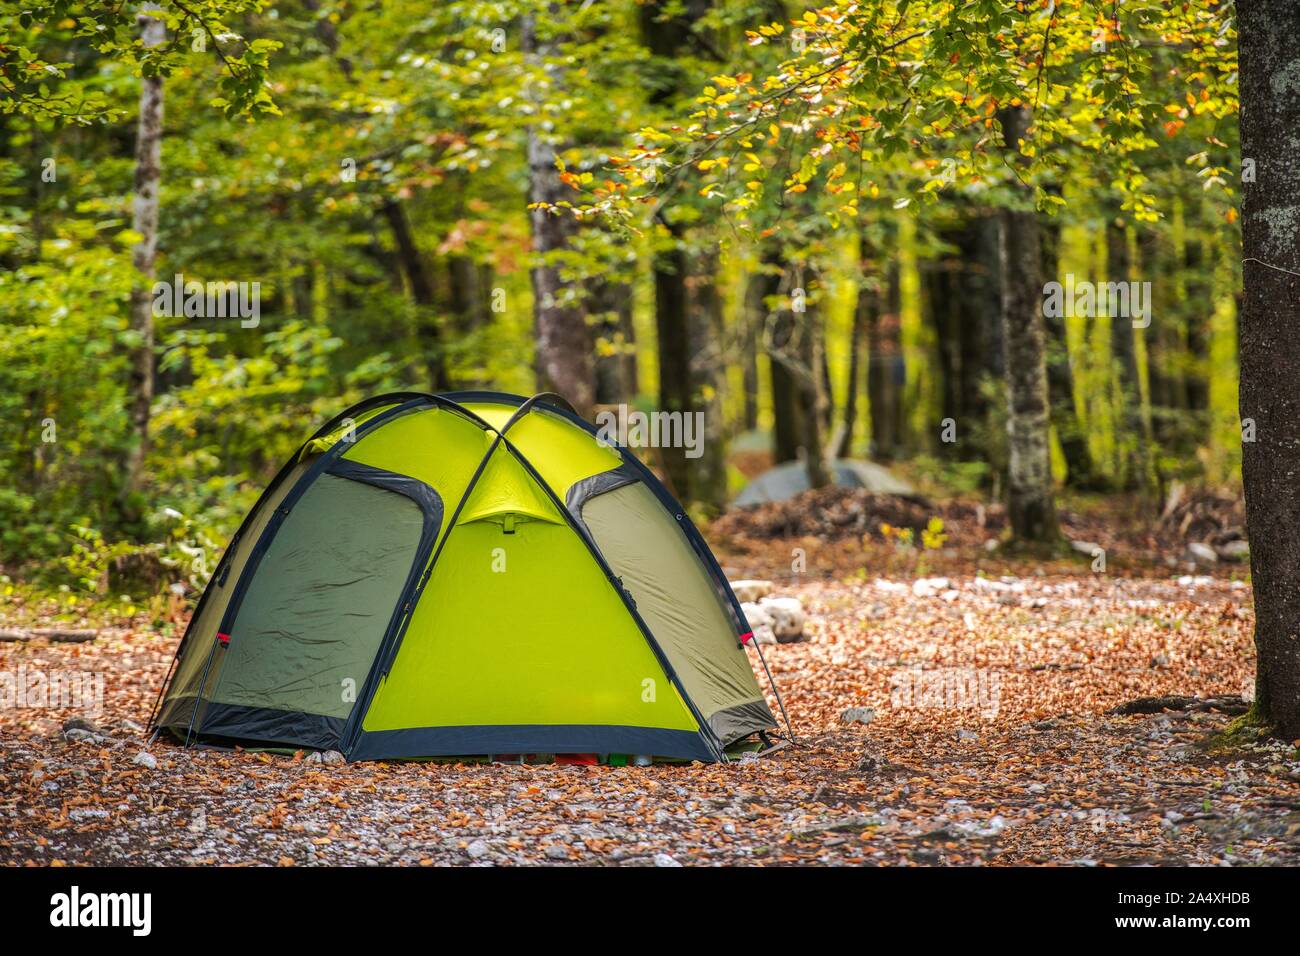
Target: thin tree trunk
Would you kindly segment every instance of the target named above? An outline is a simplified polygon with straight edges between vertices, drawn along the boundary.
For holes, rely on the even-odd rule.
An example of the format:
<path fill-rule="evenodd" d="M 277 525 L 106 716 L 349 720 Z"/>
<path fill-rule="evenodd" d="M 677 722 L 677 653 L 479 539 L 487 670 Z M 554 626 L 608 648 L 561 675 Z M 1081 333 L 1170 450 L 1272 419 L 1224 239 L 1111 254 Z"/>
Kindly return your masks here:
<path fill-rule="evenodd" d="M 872 457 L 881 461 L 891 461 L 899 454 L 902 434 L 902 390 L 905 379 L 905 369 L 901 343 L 901 287 L 899 266 L 896 259 L 890 264 L 886 278 L 885 307 L 876 313 L 875 320 L 868 329 L 868 389 L 870 404 Z"/>
<path fill-rule="evenodd" d="M 867 336 L 880 311 L 880 286 L 878 269 L 877 252 L 864 232 L 860 239 L 858 282 L 857 294 L 850 336 L 845 401 L 839 438 L 834 454 L 836 458 L 846 458 L 852 455 L 853 440 L 858 418 L 860 389 L 862 374 L 862 353 L 866 345 Z"/>
<path fill-rule="evenodd" d="M 757 358 L 760 339 L 768 314 L 763 299 L 767 286 L 766 277 L 759 272 L 749 276 L 746 285 L 744 314 L 740 339 L 743 398 L 742 418 L 744 431 L 752 431 L 758 427 L 758 405 L 759 375 Z"/>
<path fill-rule="evenodd" d="M 606 405 L 629 402 L 636 397 L 636 373 L 634 340 L 631 336 L 632 322 L 632 288 L 628 283 L 600 276 L 590 282 L 588 294 L 592 313 L 600 318 L 597 327 L 600 342 L 595 361 L 596 403 Z"/>
<path fill-rule="evenodd" d="M 1094 488 L 1096 477 L 1086 435 L 1079 416 L 1074 391 L 1073 370 L 1071 364 L 1064 315 L 1044 315 L 1047 353 L 1047 372 L 1051 421 L 1055 426 L 1067 468 L 1066 482 L 1073 488 Z M 1044 264 L 1043 281 L 1059 281 L 1059 260 L 1060 226 L 1056 221 L 1044 220 L 1042 226 Z"/>
<path fill-rule="evenodd" d="M 1021 194 L 1021 208 L 1003 208 L 1000 248 L 1002 303 L 1001 317 L 1008 398 L 1008 520 L 1013 537 L 1020 541 L 1049 542 L 1058 537 L 1050 464 L 1048 395 L 1046 375 L 1045 332 L 1042 312 L 1043 292 L 1038 214 L 1032 209 L 1033 189 L 1014 180 L 1013 188 Z M 1004 107 L 997 112 L 1006 151 L 1013 163 L 1024 160 L 1018 145 L 1030 125 L 1030 113 L 1026 107 Z"/>
<path fill-rule="evenodd" d="M 687 269 L 685 253 L 678 239 L 673 247 L 660 252 L 655 256 L 654 269 L 655 313 L 659 362 L 659 404 L 664 411 L 686 415 L 695 411 L 692 399 L 690 326 L 686 275 Z M 691 496 L 691 467 L 683 447 L 665 447 L 660 449 L 661 465 L 670 488 L 680 500 L 689 500 Z"/>
<path fill-rule="evenodd" d="M 595 395 L 595 383 L 592 335 L 582 310 L 580 293 L 561 277 L 559 258 L 569 247 L 577 225 L 571 216 L 542 209 L 530 209 L 534 259 L 531 275 L 534 300 L 534 325 L 536 344 L 536 370 L 540 389 L 562 394 L 582 417 L 591 418 Z M 570 190 L 561 182 L 556 164 L 557 147 L 548 134 L 534 124 L 528 128 L 527 156 L 530 182 L 529 203 L 556 203 L 570 198 Z M 551 54 L 550 44 L 538 41 L 535 15 L 523 17 L 523 50 L 534 67 L 543 64 Z M 551 92 L 559 85 L 553 70 L 547 67 Z"/>
<path fill-rule="evenodd" d="M 382 211 L 389 224 L 412 299 L 418 308 L 417 333 L 422 342 L 431 389 L 435 391 L 445 390 L 450 386 L 445 357 L 434 311 L 436 299 L 432 277 L 417 246 L 405 207 L 399 200 L 394 199 L 383 203 Z"/>
<path fill-rule="evenodd" d="M 1300 48 L 1293 41 L 1300 32 L 1300 7 L 1291 0 L 1238 0 L 1241 97 L 1240 129 L 1242 157 L 1255 163 L 1255 181 L 1242 183 L 1243 291 L 1239 321 L 1241 371 L 1240 414 L 1244 425 L 1253 424 L 1253 441 L 1243 441 L 1243 476 L 1255 606 L 1256 712 L 1286 740 L 1300 739 L 1300 481 L 1300 334 L 1300 251 L 1295 224 L 1300 218 L 1300 165 L 1295 162 L 1291 133 L 1300 127 L 1300 89 L 1277 78 L 1300 76 Z"/>
<path fill-rule="evenodd" d="M 143 475 L 143 463 L 149 447 L 149 429 L 151 406 L 154 394 L 154 331 L 152 305 L 152 291 L 155 275 L 160 198 L 161 154 L 164 97 L 162 79 L 156 76 L 143 78 L 140 98 L 134 176 L 133 231 L 141 237 L 131 253 L 136 276 L 130 299 L 130 327 L 136 338 L 130 350 L 129 413 L 135 439 L 126 460 L 124 492 L 139 488 Z M 163 20 L 142 14 L 136 18 L 144 46 L 151 47 L 160 45 L 166 40 Z M 156 11 L 160 9 L 156 4 L 146 3 L 141 11 Z"/>
<path fill-rule="evenodd" d="M 692 320 L 689 333 L 691 388 L 694 410 L 700 412 L 703 425 L 702 434 L 696 433 L 698 457 L 689 459 L 691 498 L 713 515 L 725 510 L 727 499 L 726 448 L 722 402 L 722 380 L 724 372 L 721 351 L 723 336 L 723 307 L 717 284 L 718 255 L 715 249 L 698 256 L 689 285 Z"/>

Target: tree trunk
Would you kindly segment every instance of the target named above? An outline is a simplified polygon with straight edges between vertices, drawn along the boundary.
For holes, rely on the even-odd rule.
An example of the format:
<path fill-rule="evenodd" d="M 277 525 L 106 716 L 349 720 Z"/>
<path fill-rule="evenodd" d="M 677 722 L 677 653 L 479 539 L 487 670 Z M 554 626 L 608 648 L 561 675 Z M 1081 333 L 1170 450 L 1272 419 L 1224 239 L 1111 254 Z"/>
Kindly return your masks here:
<path fill-rule="evenodd" d="M 534 299 L 534 321 L 536 345 L 536 371 L 540 389 L 561 393 L 584 419 L 592 416 L 595 389 L 592 333 L 585 320 L 579 292 L 561 277 L 560 260 L 577 228 L 572 216 L 543 209 L 530 209 L 534 259 L 531 276 Z M 555 164 L 557 153 L 554 141 L 536 124 L 528 128 L 527 157 L 530 181 L 529 203 L 554 203 L 571 198 L 571 191 L 561 181 Z M 551 53 L 549 42 L 538 42 L 535 16 L 530 14 L 523 18 L 523 50 L 533 65 L 544 63 Z M 558 86 L 553 71 L 549 71 L 551 92 Z"/>
<path fill-rule="evenodd" d="M 766 278 L 761 272 L 750 276 L 747 280 L 745 294 L 745 307 L 740 340 L 743 395 L 743 427 L 747 432 L 758 428 L 758 405 L 759 375 L 757 359 L 759 344 L 768 314 L 763 300 L 767 286 Z"/>
<path fill-rule="evenodd" d="M 1065 319 L 1063 315 L 1051 316 L 1044 315 L 1047 353 L 1047 369 L 1050 415 L 1055 426 L 1067 468 L 1066 483 L 1075 488 L 1083 489 L 1095 487 L 1096 477 L 1087 440 L 1076 404 Z M 1059 258 L 1060 224 L 1053 220 L 1042 220 L 1042 231 L 1044 262 L 1043 281 L 1059 281 Z"/>
<path fill-rule="evenodd" d="M 675 236 L 676 245 L 656 254 L 654 268 L 655 312 L 658 352 L 659 384 L 659 406 L 666 412 L 686 415 L 695 411 L 692 399 L 690 325 L 686 277 L 687 268 L 685 253 Z M 685 501 L 691 498 L 690 465 L 683 447 L 665 447 L 660 449 L 661 466 L 670 488 L 679 499 Z"/>
<path fill-rule="evenodd" d="M 1243 477 L 1256 616 L 1256 712 L 1285 739 L 1300 739 L 1300 481 L 1300 334 L 1300 251 L 1295 224 L 1300 218 L 1300 172 L 1291 143 L 1292 132 L 1300 127 L 1300 88 L 1277 79 L 1300 75 L 1300 48 L 1293 41 L 1300 32 L 1300 7 L 1290 0 L 1238 0 L 1241 97 L 1240 129 L 1242 157 L 1255 163 L 1255 181 L 1242 183 L 1243 293 L 1239 322 L 1241 371 L 1239 408 L 1243 424 L 1254 422 L 1254 441 L 1243 441 Z"/>
<path fill-rule="evenodd" d="M 1048 396 L 1046 374 L 1042 270 L 1038 214 L 1033 210 L 1033 189 L 1013 179 L 1013 188 L 1022 195 L 1020 206 L 1001 210 L 1000 267 L 1002 298 L 1001 318 L 1008 401 L 1008 520 L 1014 540 L 1050 543 L 1058 537 L 1050 464 Z M 1030 113 L 1026 107 L 1005 107 L 997 113 L 1004 140 L 1004 149 L 1013 163 L 1024 161 L 1018 145 L 1030 125 Z"/>
<path fill-rule="evenodd" d="M 132 262 L 136 275 L 131 291 L 129 324 L 135 339 L 130 349 L 129 414 L 135 441 L 127 455 L 123 489 L 128 492 L 139 488 L 143 475 L 143 463 L 149 447 L 149 429 L 151 406 L 154 394 L 154 331 L 152 305 L 152 291 L 155 275 L 160 198 L 161 160 L 161 141 L 163 129 L 163 85 L 160 77 L 143 78 L 140 98 L 135 161 L 133 214 L 132 229 L 141 237 L 132 252 Z M 153 16 L 139 15 L 137 19 L 144 45 L 152 48 L 166 41 L 163 21 Z M 142 11 L 161 10 L 156 4 L 146 3 Z"/>
<path fill-rule="evenodd" d="M 632 322 L 632 288 L 627 282 L 601 276 L 591 281 L 588 293 L 592 314 L 598 318 L 597 330 L 600 340 L 595 361 L 596 404 L 607 405 L 631 402 L 637 395 L 635 343 Z"/>
<path fill-rule="evenodd" d="M 880 313 L 880 286 L 878 252 L 864 230 L 860 238 L 860 244 L 857 294 L 850 336 L 845 401 L 839 437 L 834 453 L 837 458 L 851 457 L 855 429 L 857 425 L 859 406 L 859 396 L 862 374 L 862 352 L 865 347 L 868 332 Z"/>
<path fill-rule="evenodd" d="M 724 366 L 721 348 L 723 337 L 723 307 L 717 284 L 718 252 L 713 249 L 699 255 L 688 286 L 691 303 L 689 333 L 692 411 L 701 413 L 703 428 L 693 433 L 697 443 L 698 457 L 689 459 L 691 500 L 704 506 L 707 512 L 716 515 L 725 509 L 727 501 L 726 446 L 722 403 Z"/>
<path fill-rule="evenodd" d="M 887 462 L 893 460 L 901 451 L 902 425 L 902 391 L 906 376 L 901 341 L 901 288 L 899 267 L 896 257 L 887 270 L 884 308 L 876 313 L 875 320 L 868 329 L 868 386 L 871 422 L 871 449 L 873 458 Z"/>
<path fill-rule="evenodd" d="M 434 284 L 424 259 L 417 246 L 405 207 L 399 200 L 391 199 L 383 204 L 382 211 L 390 227 L 411 296 L 418 310 L 417 333 L 422 343 L 431 389 L 436 392 L 451 387 L 435 312 L 436 298 Z"/>
<path fill-rule="evenodd" d="M 693 295 L 688 286 L 684 228 L 663 213 L 658 217 L 671 236 L 673 247 L 656 253 L 653 260 L 656 324 L 659 352 L 659 404 L 664 410 L 689 415 L 705 410 L 705 420 L 718 415 L 719 420 L 712 423 L 710 455 L 720 456 L 725 463 L 726 451 L 719 406 L 706 410 L 690 362 L 697 346 L 709 351 L 717 346 L 704 344 L 717 334 L 709 317 L 695 309 L 688 315 L 688 308 L 717 293 L 702 286 Z M 643 43 L 655 59 L 655 69 L 646 73 L 657 77 L 648 99 L 655 105 L 669 104 L 685 90 L 684 75 L 677 60 L 699 43 L 699 22 L 708 12 L 712 0 L 690 0 L 686 3 L 647 0 L 640 6 L 639 18 Z M 665 474 L 675 494 L 684 501 L 715 500 L 725 495 L 725 473 L 721 492 L 716 491 L 717 478 L 711 465 L 693 479 L 692 472 L 699 465 L 685 458 L 685 448 L 663 448 L 660 453 Z M 711 284 L 717 281 L 711 269 L 697 277 L 697 282 Z M 698 495 L 693 483 L 701 487 Z"/>

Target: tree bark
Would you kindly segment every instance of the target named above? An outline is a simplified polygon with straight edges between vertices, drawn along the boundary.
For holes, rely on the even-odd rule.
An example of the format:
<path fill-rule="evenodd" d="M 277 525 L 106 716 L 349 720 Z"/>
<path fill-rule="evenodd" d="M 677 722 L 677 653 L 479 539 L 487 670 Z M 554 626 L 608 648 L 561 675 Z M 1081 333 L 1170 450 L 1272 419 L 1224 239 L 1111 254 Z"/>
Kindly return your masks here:
<path fill-rule="evenodd" d="M 381 208 L 391 230 L 411 297 L 418 310 L 417 333 L 422 343 L 431 389 L 436 392 L 450 387 L 446 366 L 446 361 L 435 314 L 436 294 L 432 277 L 418 248 L 404 205 L 398 199 L 389 199 Z"/>
<path fill-rule="evenodd" d="M 1300 246 L 1295 225 L 1300 215 L 1300 164 L 1296 164 L 1291 139 L 1300 122 L 1300 86 L 1279 82 L 1279 78 L 1300 76 L 1300 48 L 1293 41 L 1300 32 L 1300 7 L 1289 0 L 1238 0 L 1241 98 L 1240 126 L 1242 157 L 1255 163 L 1255 181 L 1242 183 L 1243 292 L 1239 322 L 1241 371 L 1239 398 L 1240 418 L 1254 423 L 1254 441 L 1243 441 L 1243 476 L 1256 620 L 1256 712 L 1285 739 L 1300 739 L 1300 481 L 1300 337 Z"/>
<path fill-rule="evenodd" d="M 130 350 L 129 413 L 135 441 L 127 455 L 124 488 L 128 492 L 139 488 L 143 475 L 143 462 L 149 448 L 149 423 L 154 390 L 154 330 L 152 304 L 152 291 L 155 275 L 160 198 L 161 154 L 164 97 L 162 79 L 156 76 L 143 78 L 140 98 L 135 161 L 133 213 L 132 229 L 141 237 L 131 253 L 136 277 L 131 292 L 129 326 L 135 337 Z M 161 19 L 141 14 L 137 19 L 144 45 L 151 48 L 165 42 L 165 28 Z M 143 4 L 142 11 L 160 10 L 156 3 Z"/>
<path fill-rule="evenodd" d="M 1085 489 L 1095 487 L 1096 477 L 1087 440 L 1076 403 L 1073 376 L 1064 316 L 1048 316 L 1044 315 L 1047 350 L 1047 369 L 1050 415 L 1056 428 L 1067 470 L 1066 483 L 1074 488 Z M 1044 266 L 1043 281 L 1059 281 L 1059 258 L 1060 224 L 1046 219 L 1042 226 Z"/>
<path fill-rule="evenodd" d="M 724 365 L 721 350 L 723 339 L 723 307 L 717 284 L 718 252 L 714 249 L 698 256 L 688 283 L 692 319 L 689 330 L 690 370 L 693 411 L 702 413 L 703 433 L 697 435 L 699 457 L 687 460 L 690 473 L 690 498 L 703 506 L 708 513 L 715 515 L 725 510 L 727 498 L 726 447 L 722 402 Z"/>
<path fill-rule="evenodd" d="M 872 456 L 879 461 L 891 461 L 900 455 L 902 442 L 902 391 L 906 375 L 901 340 L 901 284 L 898 264 L 896 258 L 887 270 L 884 308 L 876 313 L 875 320 L 868 329 L 868 390 L 870 402 Z"/>
<path fill-rule="evenodd" d="M 582 417 L 591 418 L 595 394 L 593 338 L 581 305 L 582 295 L 562 278 L 558 258 L 568 247 L 577 227 L 574 217 L 541 209 L 530 209 L 534 259 L 531 276 L 534 300 L 535 362 L 539 389 L 561 393 Z M 570 190 L 561 181 L 555 163 L 557 151 L 551 135 L 534 123 L 528 130 L 527 159 L 530 179 L 529 204 L 558 202 L 570 198 Z M 523 50 L 533 66 L 544 64 L 552 52 L 550 42 L 539 41 L 535 15 L 523 17 Z M 548 68 L 552 90 L 558 85 L 554 71 Z"/>
<path fill-rule="evenodd" d="M 695 411 L 692 385 L 689 310 L 686 277 L 687 270 L 686 253 L 675 235 L 673 247 L 659 252 L 655 257 L 654 268 L 655 311 L 659 376 L 658 386 L 660 407 L 666 412 L 687 415 Z M 680 500 L 689 500 L 691 496 L 691 466 L 683 447 L 665 447 L 660 449 L 661 466 L 670 488 Z"/>
<path fill-rule="evenodd" d="M 1008 402 L 1008 520 L 1013 538 L 1025 542 L 1053 542 L 1058 536 L 1050 464 L 1048 395 L 1047 391 L 1041 255 L 1038 214 L 1032 207 L 1034 190 L 1014 179 L 1013 188 L 1021 194 L 1019 207 L 1001 210 L 1000 267 L 1002 297 L 1001 319 Z M 1023 163 L 1019 143 L 1030 125 L 1030 111 L 1024 107 L 1003 107 L 997 113 L 1004 140 L 1004 149 L 1013 163 Z"/>

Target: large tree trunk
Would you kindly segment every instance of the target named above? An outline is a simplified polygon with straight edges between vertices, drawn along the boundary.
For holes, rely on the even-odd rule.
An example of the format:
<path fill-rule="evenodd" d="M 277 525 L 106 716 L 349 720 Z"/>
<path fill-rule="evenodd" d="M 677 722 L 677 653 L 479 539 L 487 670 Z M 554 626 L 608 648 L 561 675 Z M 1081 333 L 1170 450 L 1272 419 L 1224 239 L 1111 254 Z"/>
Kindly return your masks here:
<path fill-rule="evenodd" d="M 533 290 L 537 377 L 540 389 L 562 394 L 582 417 L 591 418 L 595 391 L 592 332 L 586 322 L 579 291 L 562 278 L 559 259 L 568 248 L 578 225 L 572 216 L 534 208 L 530 212 L 534 259 L 531 276 Z M 529 202 L 551 204 L 571 198 L 571 191 L 561 182 L 556 164 L 557 147 L 549 134 L 535 124 L 529 127 L 527 154 L 530 181 Z M 544 63 L 551 53 L 549 42 L 538 42 L 536 18 L 531 14 L 523 18 L 523 50 L 533 65 Z M 557 77 L 549 70 L 549 91 L 557 89 Z"/>
<path fill-rule="evenodd" d="M 129 413 L 135 440 L 126 458 L 124 491 L 135 490 L 141 483 L 144 459 L 149 447 L 149 423 L 154 390 L 154 331 L 152 305 L 152 288 L 155 277 L 161 177 L 161 142 L 163 127 L 163 81 L 157 76 L 143 78 L 140 98 L 134 176 L 133 230 L 140 238 L 133 250 L 132 261 L 136 274 L 131 293 L 129 324 L 135 338 L 130 350 Z M 140 15 L 137 20 L 145 47 L 155 47 L 165 42 L 165 29 L 162 20 L 152 16 Z M 141 10 L 160 10 L 156 4 L 146 3 Z"/>
<path fill-rule="evenodd" d="M 1001 319 L 1008 402 L 1008 516 L 1012 537 L 1020 541 L 1049 542 L 1058 538 L 1050 465 L 1048 396 L 1046 372 L 1041 255 L 1038 214 L 1032 209 L 1033 189 L 1013 181 L 1013 187 L 1022 194 L 1020 207 L 1003 209 L 1000 248 L 1002 303 Z M 1030 125 L 1030 111 L 1023 107 L 1006 107 L 997 112 L 1009 160 L 1019 163 L 1024 159 L 1018 145 Z"/>
<path fill-rule="evenodd" d="M 685 250 L 686 230 L 661 213 L 660 220 L 667 228 L 674 245 L 655 254 L 653 261 L 656 324 L 659 352 L 659 404 L 664 410 L 690 416 L 703 410 L 715 446 L 707 452 L 725 463 L 726 449 L 722 428 L 720 403 L 714 405 L 699 387 L 700 382 L 691 369 L 692 354 L 717 351 L 716 335 L 720 332 L 708 315 L 689 307 L 708 302 L 717 292 L 703 286 L 716 280 L 709 268 L 694 277 L 695 289 L 689 289 Z M 639 17 L 643 43 L 656 60 L 656 69 L 646 74 L 659 78 L 649 97 L 656 106 L 671 103 L 684 89 L 682 70 L 676 61 L 698 44 L 699 21 L 707 14 L 712 0 L 690 0 L 686 3 L 647 0 L 640 6 Z M 697 473 L 700 463 L 686 458 L 684 448 L 665 448 L 660 450 L 664 472 L 675 494 L 682 500 L 716 504 L 725 493 L 725 473 L 721 492 L 713 463 L 706 463 L 703 473 Z M 714 389 L 722 383 L 719 378 L 710 379 Z M 708 423 L 709 417 L 720 417 L 716 422 Z"/>
<path fill-rule="evenodd" d="M 1243 441 L 1243 477 L 1256 616 L 1255 639 L 1257 652 L 1256 711 L 1286 739 L 1300 739 L 1300 480 L 1300 312 L 1300 250 L 1295 223 L 1300 220 L 1300 172 L 1291 143 L 1293 131 L 1300 128 L 1300 86 L 1279 82 L 1278 78 L 1300 76 L 1300 48 L 1293 40 L 1300 32 L 1300 7 L 1291 0 L 1238 0 L 1241 96 L 1240 128 L 1242 157 L 1255 163 L 1255 181 L 1243 183 L 1243 293 L 1240 315 L 1240 416 L 1254 425 L 1254 441 Z"/>

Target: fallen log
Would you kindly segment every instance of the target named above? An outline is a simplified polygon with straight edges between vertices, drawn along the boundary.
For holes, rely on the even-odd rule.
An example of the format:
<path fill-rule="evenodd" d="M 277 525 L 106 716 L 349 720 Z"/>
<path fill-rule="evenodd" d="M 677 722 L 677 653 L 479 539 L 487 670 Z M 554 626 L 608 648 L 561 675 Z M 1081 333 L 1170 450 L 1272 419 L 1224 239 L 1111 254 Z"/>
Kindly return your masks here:
<path fill-rule="evenodd" d="M 44 639 L 54 642 L 78 643 L 91 641 L 100 636 L 101 632 L 96 629 L 45 628 L 15 629 L 0 629 L 0 642 L 19 642 L 37 639 Z"/>
<path fill-rule="evenodd" d="M 1124 715 L 1154 714 L 1166 711 L 1187 711 L 1202 712 L 1211 710 L 1231 715 L 1245 714 L 1251 705 L 1240 696 L 1226 695 L 1204 698 L 1192 696 L 1168 695 L 1165 696 L 1144 697 L 1129 701 L 1106 712 L 1110 715 Z"/>

